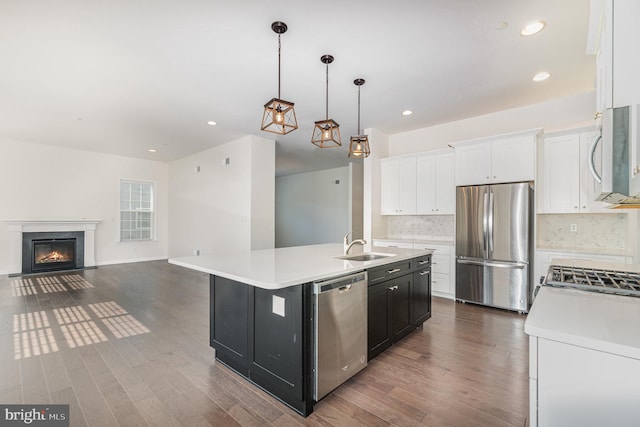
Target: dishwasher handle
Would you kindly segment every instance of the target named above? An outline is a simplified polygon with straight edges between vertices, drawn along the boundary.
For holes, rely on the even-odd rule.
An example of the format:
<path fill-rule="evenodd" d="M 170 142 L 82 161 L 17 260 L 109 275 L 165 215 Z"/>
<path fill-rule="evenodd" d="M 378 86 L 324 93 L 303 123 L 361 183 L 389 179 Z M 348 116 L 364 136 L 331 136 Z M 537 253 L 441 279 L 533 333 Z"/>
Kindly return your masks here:
<path fill-rule="evenodd" d="M 366 272 L 367 271 L 331 279 L 325 281 L 313 282 L 313 294 L 319 294 L 330 291 L 336 289 L 343 292 L 350 290 L 352 285 L 356 283 L 363 282 L 367 282 L 367 274 Z"/>

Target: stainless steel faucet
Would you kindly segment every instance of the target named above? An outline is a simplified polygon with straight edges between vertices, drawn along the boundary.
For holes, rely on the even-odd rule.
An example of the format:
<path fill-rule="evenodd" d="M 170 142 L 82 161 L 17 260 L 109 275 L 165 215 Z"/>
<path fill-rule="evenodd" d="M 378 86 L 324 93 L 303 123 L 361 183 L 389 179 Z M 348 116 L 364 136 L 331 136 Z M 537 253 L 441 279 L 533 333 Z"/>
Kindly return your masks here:
<path fill-rule="evenodd" d="M 349 236 L 352 235 L 353 231 L 349 231 L 344 237 L 343 245 L 344 255 L 348 254 L 352 246 L 356 244 L 364 245 L 367 244 L 366 240 L 362 239 L 353 240 L 350 244 L 349 241 Z"/>

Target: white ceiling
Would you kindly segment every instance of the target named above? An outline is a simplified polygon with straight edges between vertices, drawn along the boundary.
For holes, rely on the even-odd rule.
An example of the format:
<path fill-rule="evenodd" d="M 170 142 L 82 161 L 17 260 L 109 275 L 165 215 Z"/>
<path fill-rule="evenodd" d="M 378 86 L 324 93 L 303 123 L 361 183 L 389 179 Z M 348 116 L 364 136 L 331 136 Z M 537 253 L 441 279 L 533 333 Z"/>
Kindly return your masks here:
<path fill-rule="evenodd" d="M 39 0 L 3 0 L 0 4 L 0 137 L 142 158 L 171 161 L 250 134 L 277 139 L 277 174 L 285 174 L 347 165 L 348 138 L 357 132 L 357 90 L 352 81 L 359 76 L 367 80 L 362 90 L 361 126 L 392 134 L 593 90 L 595 83 L 595 58 L 585 54 L 590 0 L 328 0 L 313 2 L 294 0 L 139 0 L 135 1 Z M 271 29 L 272 21 L 283 20 L 289 29 L 282 37 L 282 99 L 295 102 L 299 129 L 283 137 L 259 131 L 263 105 L 277 94 L 277 36 Z M 341 125 L 343 147 L 323 150 L 310 143 L 314 121 L 325 118 L 325 68 L 319 57 L 328 53 L 336 58 L 329 68 L 329 115 Z M 519 36 L 520 27 L 534 19 L 546 20 L 548 26 L 536 36 Z M 552 79 L 536 84 L 530 78 L 540 70 L 550 71 Z M 495 29 L 501 21 L 509 22 L 506 30 Z M 415 113 L 405 118 L 400 113 L 407 108 Z M 206 126 L 206 120 L 216 120 L 217 127 Z"/>

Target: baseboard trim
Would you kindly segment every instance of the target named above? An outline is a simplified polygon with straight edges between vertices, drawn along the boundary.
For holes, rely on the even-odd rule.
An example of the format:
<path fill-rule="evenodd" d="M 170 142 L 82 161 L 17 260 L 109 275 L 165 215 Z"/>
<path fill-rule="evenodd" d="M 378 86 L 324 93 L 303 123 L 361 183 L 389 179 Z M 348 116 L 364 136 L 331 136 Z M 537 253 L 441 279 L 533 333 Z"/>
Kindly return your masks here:
<path fill-rule="evenodd" d="M 130 259 L 116 260 L 103 261 L 95 263 L 98 266 L 102 266 L 118 264 L 123 264 L 140 262 L 153 261 L 166 260 L 168 259 L 167 255 L 162 257 L 150 257 Z"/>

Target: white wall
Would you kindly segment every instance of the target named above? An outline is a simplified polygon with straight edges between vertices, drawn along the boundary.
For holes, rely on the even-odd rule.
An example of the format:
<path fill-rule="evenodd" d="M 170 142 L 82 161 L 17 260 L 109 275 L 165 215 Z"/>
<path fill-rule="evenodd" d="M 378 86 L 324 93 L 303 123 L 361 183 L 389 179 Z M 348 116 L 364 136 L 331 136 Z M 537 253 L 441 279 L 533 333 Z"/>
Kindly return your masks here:
<path fill-rule="evenodd" d="M 363 212 L 364 212 L 363 229 L 364 238 L 371 246 L 373 238 L 387 237 L 387 230 L 386 221 L 381 215 L 381 201 L 380 190 L 381 186 L 380 175 L 380 159 L 388 157 L 389 137 L 386 135 L 374 129 L 368 129 L 364 132 L 369 135 L 371 155 L 364 160 L 364 193 L 363 197 L 364 201 Z"/>
<path fill-rule="evenodd" d="M 275 141 L 253 137 L 252 147 L 251 184 L 250 196 L 251 200 L 251 250 L 274 248 L 275 244 Z"/>
<path fill-rule="evenodd" d="M 594 117 L 595 109 L 595 92 L 588 92 L 582 94 L 485 115 L 393 135 L 389 135 L 389 156 L 401 155 L 446 148 L 449 143 L 466 140 L 532 129 L 541 128 L 548 132 L 595 125 Z"/>
<path fill-rule="evenodd" d="M 168 168 L 165 163 L 29 143 L 7 139 L 0 139 L 0 220 L 45 219 L 102 219 L 96 229 L 96 261 L 98 265 L 156 259 L 167 258 L 167 239 L 168 219 L 167 212 Z M 156 241 L 117 243 L 119 226 L 119 179 L 137 180 L 154 182 L 156 186 Z M 8 231 L 6 225 L 0 221 L 0 274 L 7 274 L 8 246 Z"/>
<path fill-rule="evenodd" d="M 180 159 L 169 164 L 169 215 L 170 219 L 169 234 L 169 257 L 192 256 L 194 250 L 199 250 L 202 255 L 224 252 L 268 248 L 274 246 L 274 191 L 275 169 L 275 141 L 250 136 Z M 229 164 L 224 163 L 228 157 Z"/>
<path fill-rule="evenodd" d="M 350 174 L 349 167 L 343 167 L 312 172 L 276 177 L 276 247 L 282 247 L 326 243 L 336 243 L 341 242 L 351 223 L 350 214 Z"/>
<path fill-rule="evenodd" d="M 349 189 L 350 193 L 349 198 L 350 202 L 349 209 L 351 213 L 350 218 L 350 224 L 348 229 L 353 231 L 353 239 L 363 239 L 363 223 L 364 215 L 363 208 L 364 186 L 364 165 L 362 160 L 357 161 L 350 161 L 349 166 L 350 184 Z"/>

